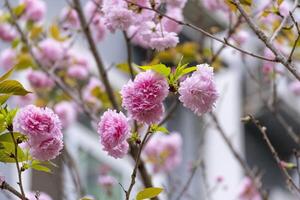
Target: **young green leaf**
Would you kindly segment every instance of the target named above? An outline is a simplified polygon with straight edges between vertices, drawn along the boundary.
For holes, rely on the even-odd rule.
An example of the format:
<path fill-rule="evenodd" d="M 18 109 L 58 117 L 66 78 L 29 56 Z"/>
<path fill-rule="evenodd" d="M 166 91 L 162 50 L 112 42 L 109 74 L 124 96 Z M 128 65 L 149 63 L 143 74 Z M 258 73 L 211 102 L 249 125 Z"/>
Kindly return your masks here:
<path fill-rule="evenodd" d="M 149 188 L 146 188 L 139 192 L 136 197 L 136 200 L 141 200 L 148 199 L 158 196 L 163 190 L 163 188 L 153 187 Z"/>
<path fill-rule="evenodd" d="M 0 162 L 9 163 L 14 163 L 15 161 L 14 157 L 9 156 L 15 154 L 15 147 L 14 143 L 8 142 L 2 142 L 1 140 L 0 144 L 5 148 L 1 149 L 0 150 Z M 26 157 L 23 151 L 20 147 L 17 147 L 18 156 L 17 157 L 19 162 L 22 162 L 26 160 Z"/>
<path fill-rule="evenodd" d="M 19 95 L 23 96 L 31 92 L 28 91 L 23 87 L 21 83 L 15 80 L 5 80 L 1 82 L 0 83 L 0 93 L 4 94 L 8 94 Z"/>
<path fill-rule="evenodd" d="M 0 82 L 1 82 L 9 78 L 12 74 L 14 70 L 14 68 L 12 68 L 9 70 L 4 74 L 0 77 Z"/>
<path fill-rule="evenodd" d="M 47 173 L 51 173 L 51 169 L 43 165 L 35 164 L 36 165 L 31 165 L 31 168 L 36 170 L 39 171 L 46 172 Z"/>
<path fill-rule="evenodd" d="M 168 77 L 171 72 L 171 68 L 170 68 L 163 64 L 155 64 L 157 65 L 143 66 L 139 66 L 141 69 L 146 70 L 152 70 L 157 72 L 161 74 L 166 77 Z"/>
<path fill-rule="evenodd" d="M 3 105 L 9 98 L 12 94 L 2 94 L 4 95 L 0 95 L 0 105 Z"/>

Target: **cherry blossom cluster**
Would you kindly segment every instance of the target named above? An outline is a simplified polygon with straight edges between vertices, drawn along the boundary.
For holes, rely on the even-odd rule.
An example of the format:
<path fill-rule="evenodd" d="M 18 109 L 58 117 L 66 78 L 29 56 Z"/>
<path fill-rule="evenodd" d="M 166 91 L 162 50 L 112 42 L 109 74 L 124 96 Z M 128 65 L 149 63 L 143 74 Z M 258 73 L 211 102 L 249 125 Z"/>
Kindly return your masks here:
<path fill-rule="evenodd" d="M 49 108 L 43 108 L 37 107 L 33 105 L 29 105 L 20 109 L 16 116 L 14 120 L 14 129 L 27 136 L 28 138 L 27 144 L 30 150 L 30 154 L 36 159 L 44 161 L 53 159 L 60 154 L 63 147 L 63 136 L 61 130 L 61 123 L 58 116 Z"/>

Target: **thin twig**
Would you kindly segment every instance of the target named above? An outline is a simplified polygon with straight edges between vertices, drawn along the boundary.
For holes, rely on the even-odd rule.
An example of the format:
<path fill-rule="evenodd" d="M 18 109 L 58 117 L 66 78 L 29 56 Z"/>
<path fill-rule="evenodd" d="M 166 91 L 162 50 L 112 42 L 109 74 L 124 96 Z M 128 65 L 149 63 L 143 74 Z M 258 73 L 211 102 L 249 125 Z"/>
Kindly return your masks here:
<path fill-rule="evenodd" d="M 279 62 L 275 59 L 270 59 L 253 53 L 240 48 L 230 43 L 225 39 L 221 39 L 208 32 L 201 28 L 189 23 L 182 21 L 178 20 L 163 13 L 156 9 L 143 6 L 140 5 L 129 0 L 124 0 L 129 3 L 137 6 L 141 8 L 142 9 L 151 10 L 163 17 L 165 17 L 181 25 L 183 25 L 195 30 L 201 33 L 206 36 L 211 38 L 223 44 L 239 51 L 244 54 L 254 57 L 259 59 L 268 61 L 273 62 Z"/>
<path fill-rule="evenodd" d="M 80 1 L 81 0 L 73 0 L 74 5 L 74 9 L 77 11 L 82 29 L 87 40 L 91 51 L 93 55 L 97 65 L 99 73 L 104 85 L 110 101 L 114 109 L 119 110 L 118 104 L 115 97 L 114 92 L 110 83 L 108 79 L 107 74 L 104 67 L 94 40 L 91 33 L 90 28 L 87 24 L 82 8 Z"/>
<path fill-rule="evenodd" d="M 290 15 L 286 15 L 281 22 L 277 29 L 274 31 L 269 40 L 270 42 L 274 42 L 272 41 L 277 37 L 279 33 L 283 28 L 289 16 Z M 298 4 L 298 0 L 294 0 L 294 3 L 292 8 L 290 12 L 291 13 L 293 13 L 296 9 Z"/>
<path fill-rule="evenodd" d="M 125 31 L 123 31 L 123 34 L 125 39 L 127 51 L 127 62 L 131 78 L 133 80 L 135 76 L 134 73 L 132 63 L 132 47 L 130 41 L 130 39 Z"/>
<path fill-rule="evenodd" d="M 296 21 L 293 16 L 291 12 L 290 11 L 290 15 L 293 22 L 296 27 L 297 33 L 298 34 L 296 39 L 294 43 L 291 51 L 288 58 L 288 61 L 291 62 L 292 60 L 293 55 L 297 45 L 300 39 L 300 29 L 297 22 Z"/>
<path fill-rule="evenodd" d="M 268 147 L 271 152 L 273 157 L 278 165 L 284 176 L 288 185 L 289 186 L 291 186 L 298 192 L 298 196 L 300 194 L 300 190 L 289 174 L 286 168 L 282 167 L 281 164 L 281 160 L 277 152 L 269 139 L 266 131 L 267 129 L 256 119 L 251 115 L 248 115 L 247 119 L 251 121 L 258 129 L 262 135 Z"/>
<path fill-rule="evenodd" d="M 245 19 L 250 28 L 251 28 L 258 37 L 266 46 L 269 49 L 274 53 L 276 60 L 277 61 L 283 65 L 300 81 L 300 77 L 294 65 L 278 50 L 275 47 L 268 39 L 268 38 L 265 33 L 261 30 L 249 16 L 243 8 L 239 0 L 232 0 L 231 2 L 234 4 L 241 14 Z"/>
<path fill-rule="evenodd" d="M 0 186 L 0 187 L 2 190 L 6 190 L 13 194 L 17 197 L 22 200 L 29 200 L 29 199 L 25 197 L 19 192 L 6 182 L 4 180 Z"/>
<path fill-rule="evenodd" d="M 23 186 L 22 179 L 22 169 L 20 168 L 20 164 L 18 158 L 18 142 L 15 137 L 13 131 L 13 125 L 9 125 L 9 127 L 7 127 L 8 130 L 12 138 L 14 145 L 14 151 L 15 149 L 13 157 L 15 160 L 15 162 L 18 174 L 18 183 L 22 196 L 21 200 L 25 200 L 26 198 Z"/>

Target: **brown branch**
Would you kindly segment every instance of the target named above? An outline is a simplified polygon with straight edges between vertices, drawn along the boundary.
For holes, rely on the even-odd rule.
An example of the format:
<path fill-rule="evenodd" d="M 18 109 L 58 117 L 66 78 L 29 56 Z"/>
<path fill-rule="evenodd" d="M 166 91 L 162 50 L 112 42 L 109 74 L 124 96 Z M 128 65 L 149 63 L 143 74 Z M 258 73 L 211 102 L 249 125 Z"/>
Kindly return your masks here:
<path fill-rule="evenodd" d="M 300 81 L 300 77 L 294 65 L 278 50 L 275 47 L 268 39 L 268 38 L 265 33 L 261 30 L 259 28 L 255 23 L 249 16 L 243 8 L 239 0 L 232 0 L 231 2 L 235 5 L 241 14 L 245 19 L 250 28 L 251 28 L 258 37 L 266 46 L 269 49 L 273 52 L 276 58 L 276 62 L 277 61 L 283 65 Z"/>
<path fill-rule="evenodd" d="M 99 73 L 104 85 L 110 101 L 114 109 L 119 110 L 118 104 L 115 98 L 114 93 L 114 92 L 108 79 L 107 74 L 101 59 L 97 48 L 94 40 L 91 33 L 90 28 L 87 24 L 82 8 L 80 1 L 81 0 L 73 0 L 74 5 L 74 9 L 77 11 L 82 29 L 83 32 L 88 42 L 89 46 L 89 47 L 93 55 L 97 65 Z"/>
<path fill-rule="evenodd" d="M 123 31 L 123 34 L 125 39 L 127 51 L 127 62 L 130 74 L 132 80 L 134 80 L 135 75 L 134 74 L 132 63 L 132 47 L 130 41 L 130 39 L 125 31 Z"/>
<path fill-rule="evenodd" d="M 146 141 L 148 137 L 151 133 L 152 132 L 147 131 L 147 132 L 144 137 L 138 149 L 138 150 L 135 160 L 135 165 L 133 171 L 131 175 L 131 182 L 129 187 L 127 191 L 126 192 L 126 200 L 129 200 L 130 199 L 130 195 L 134 185 L 135 185 L 136 179 L 136 177 L 140 161 L 141 157 L 141 153 L 143 148 L 146 143 Z M 154 198 L 152 199 L 156 199 L 158 198 Z"/>
<path fill-rule="evenodd" d="M 6 190 L 13 194 L 17 197 L 22 200 L 30 200 L 24 196 L 15 189 L 10 185 L 6 182 L 4 180 L 1 185 L 0 184 L 0 188 L 3 190 Z"/>
<path fill-rule="evenodd" d="M 143 6 L 140 5 L 129 0 L 124 0 L 127 2 L 133 5 L 135 5 L 142 9 L 151 10 L 163 17 L 165 17 L 181 25 L 184 25 L 199 32 L 204 35 L 213 39 L 225 45 L 237 50 L 242 53 L 259 59 L 272 62 L 278 62 L 278 60 L 274 59 L 270 59 L 253 53 L 240 48 L 230 43 L 225 39 L 221 39 L 208 32 L 201 28 L 189 23 L 182 21 L 178 20 L 163 13 L 156 9 Z"/>
<path fill-rule="evenodd" d="M 269 139 L 266 131 L 267 129 L 257 120 L 251 115 L 248 115 L 246 118 L 250 121 L 257 127 L 261 134 L 262 134 L 263 138 L 272 154 L 273 157 L 278 165 L 284 176 L 289 187 L 290 186 L 292 186 L 300 195 L 300 190 L 289 174 L 287 170 L 282 166 L 281 165 L 281 160 L 277 152 Z"/>
<path fill-rule="evenodd" d="M 291 62 L 292 60 L 293 55 L 297 45 L 300 39 L 300 29 L 297 22 L 296 21 L 293 16 L 291 12 L 290 11 L 290 15 L 293 22 L 296 27 L 297 32 L 298 34 L 296 39 L 294 43 L 291 51 L 288 58 L 288 61 Z"/>

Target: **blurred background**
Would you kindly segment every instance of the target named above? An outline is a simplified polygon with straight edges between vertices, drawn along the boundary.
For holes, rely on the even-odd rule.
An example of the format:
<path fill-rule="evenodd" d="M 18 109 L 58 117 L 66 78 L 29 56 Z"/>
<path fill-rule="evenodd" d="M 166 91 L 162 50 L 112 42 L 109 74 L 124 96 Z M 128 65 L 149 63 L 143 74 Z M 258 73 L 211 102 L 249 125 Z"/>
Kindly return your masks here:
<path fill-rule="evenodd" d="M 262 137 L 256 127 L 250 124 L 243 125 L 240 121 L 241 117 L 251 113 L 268 128 L 269 137 L 283 160 L 290 161 L 296 161 L 292 151 L 298 147 L 295 142 L 284 134 L 287 130 L 278 120 L 261 100 L 261 96 L 268 98 L 272 92 L 268 83 L 263 80 L 260 71 L 263 64 L 260 60 L 241 56 L 240 53 L 230 48 L 226 48 L 214 64 L 216 75 L 216 81 L 220 96 L 215 111 L 222 127 L 236 149 L 244 158 L 252 168 L 257 168 L 265 187 L 270 193 L 270 200 L 292 200 L 297 198 L 292 197 L 286 188 L 285 181 Z M 237 199 L 237 191 L 244 176 L 243 171 L 218 133 L 214 124 L 209 117 L 197 118 L 193 113 L 179 105 L 167 125 L 169 130 L 179 132 L 183 137 L 182 154 L 182 163 L 173 171 L 166 174 L 154 174 L 154 186 L 162 185 L 165 189 L 165 193 L 162 199 L 174 199 L 195 169 L 194 175 L 187 192 L 180 198 L 186 200 L 196 200 L 205 199 L 208 191 L 211 200 L 232 200 Z M 89 194 L 100 200 L 118 200 L 124 197 L 123 191 L 118 183 L 108 189 L 100 186 L 98 180 L 99 175 L 105 170 L 126 188 L 129 183 L 133 163 L 131 158 L 117 159 L 107 156 L 100 145 L 98 136 L 87 118 L 82 114 L 77 122 L 65 130 L 65 143 L 68 148 L 68 152 L 64 152 L 64 160 L 61 156 L 54 161 L 59 166 L 53 169 L 53 174 L 28 170 L 24 174 L 25 187 L 27 191 L 36 190 L 46 192 L 56 200 L 63 199 L 73 200 L 77 198 L 74 191 L 79 189 L 73 184 L 74 170 L 62 163 L 73 161 L 67 159 L 70 155 L 77 162 L 70 164 L 79 171 L 84 193 Z M 157 63 L 161 62 L 176 65 L 182 56 L 186 62 L 197 64 L 205 61 L 204 55 L 212 49 L 219 49 L 219 44 L 191 29 L 184 27 L 180 35 L 180 45 L 176 48 L 157 54 L 149 61 L 147 51 L 135 45 L 133 51 L 134 63 L 141 64 L 146 60 L 151 63 Z M 184 10 L 184 16 L 186 21 L 213 32 L 221 38 L 226 36 L 226 28 L 229 22 L 221 12 L 211 12 L 204 8 L 201 0 L 189 0 Z M 300 134 L 300 97 L 287 90 L 288 80 L 283 78 L 278 83 L 278 115 L 284 118 L 295 131 Z M 105 40 L 97 44 L 100 53 L 106 67 L 122 63 L 127 59 L 126 43 L 121 32 L 117 32 L 113 34 L 107 34 Z M 48 8 L 47 15 L 47 22 L 55 19 L 59 11 L 67 5 L 65 1 L 51 0 L 46 0 Z M 128 81 L 128 76 L 113 68 L 108 72 L 114 88 L 119 88 Z M 242 48 L 263 53 L 262 45 L 255 37 L 253 33 L 248 31 L 249 39 L 242 44 Z M 17 179 L 14 166 L 7 164 L 0 163 L 0 171 L 10 183 L 16 183 Z M 87 48 L 81 48 L 87 44 L 79 37 L 76 42 L 75 47 L 76 51 L 90 60 L 96 75 L 97 71 L 92 57 Z M 23 73 L 17 73 L 16 77 L 26 83 Z M 260 86 L 251 78 L 252 73 L 258 78 Z M 200 160 L 204 160 L 196 169 L 192 166 Z M 8 196 L 1 192 L 0 199 L 7 200 Z M 139 182 L 134 192 L 143 186 Z M 6 49 L 5 44 L 0 43 L 1 49 Z M 259 3 L 263 1 L 253 1 Z M 209 190 L 205 190 L 208 186 Z"/>

